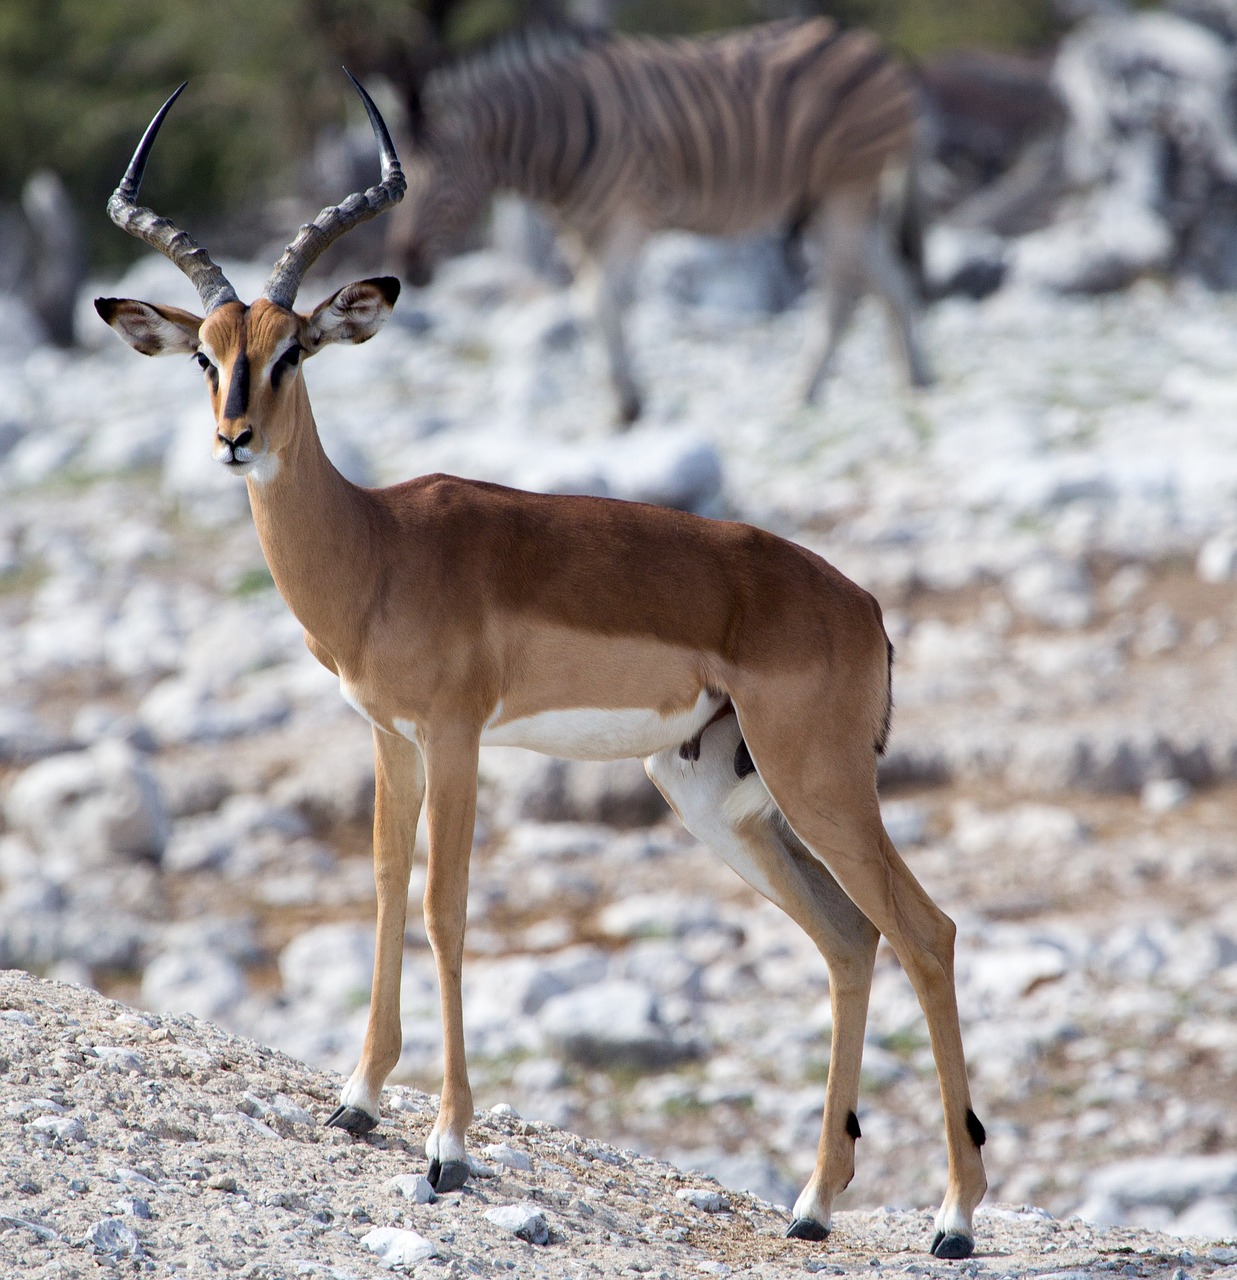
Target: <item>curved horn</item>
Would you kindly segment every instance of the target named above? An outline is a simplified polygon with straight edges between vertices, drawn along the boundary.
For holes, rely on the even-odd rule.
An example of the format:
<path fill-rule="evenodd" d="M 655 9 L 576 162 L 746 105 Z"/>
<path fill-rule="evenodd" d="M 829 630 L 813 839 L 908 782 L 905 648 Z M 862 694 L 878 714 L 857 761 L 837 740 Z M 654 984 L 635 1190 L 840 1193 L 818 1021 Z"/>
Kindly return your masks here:
<path fill-rule="evenodd" d="M 148 208 L 137 206 L 136 200 L 151 148 L 166 114 L 187 85 L 183 84 L 169 97 L 148 126 L 119 185 L 108 201 L 107 210 L 113 221 L 123 230 L 143 240 L 167 256 L 193 283 L 208 314 L 225 303 L 238 300 L 236 292 L 206 251 L 185 232 L 178 229 L 171 221 L 156 214 Z"/>
<path fill-rule="evenodd" d="M 379 147 L 381 163 L 381 183 L 362 193 L 354 193 L 340 204 L 323 209 L 314 221 L 303 226 L 277 262 L 263 290 L 265 297 L 279 305 L 291 309 L 301 282 L 308 269 L 329 245 L 353 227 L 376 216 L 401 199 L 405 190 L 406 182 L 388 130 L 376 106 L 362 85 L 344 68 L 346 74 L 362 99 Z"/>

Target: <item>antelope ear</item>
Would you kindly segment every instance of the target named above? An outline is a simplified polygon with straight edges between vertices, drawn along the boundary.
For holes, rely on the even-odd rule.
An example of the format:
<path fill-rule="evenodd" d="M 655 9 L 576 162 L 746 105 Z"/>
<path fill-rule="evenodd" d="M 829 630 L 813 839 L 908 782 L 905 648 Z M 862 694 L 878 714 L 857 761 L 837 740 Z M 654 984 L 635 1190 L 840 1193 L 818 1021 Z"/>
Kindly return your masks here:
<path fill-rule="evenodd" d="M 140 353 L 151 356 L 195 353 L 198 349 L 201 318 L 179 308 L 154 305 L 130 299 L 96 298 L 94 304 L 97 312 L 127 343 Z"/>
<path fill-rule="evenodd" d="M 323 346 L 334 342 L 363 343 L 374 335 L 390 314 L 400 291 L 400 281 L 391 277 L 380 277 L 349 284 L 318 306 L 307 320 L 302 342 L 307 354 L 312 354 Z"/>

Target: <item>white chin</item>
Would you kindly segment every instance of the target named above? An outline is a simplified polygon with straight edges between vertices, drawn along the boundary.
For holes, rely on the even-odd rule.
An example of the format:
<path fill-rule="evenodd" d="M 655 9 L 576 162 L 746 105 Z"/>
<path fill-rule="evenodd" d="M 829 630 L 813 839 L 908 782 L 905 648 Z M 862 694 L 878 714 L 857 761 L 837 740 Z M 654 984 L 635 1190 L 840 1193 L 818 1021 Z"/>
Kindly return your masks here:
<path fill-rule="evenodd" d="M 259 457 L 232 461 L 219 460 L 221 465 L 232 474 L 252 479 L 259 484 L 263 484 L 272 479 L 278 469 L 278 459 L 271 454 L 264 454 Z"/>

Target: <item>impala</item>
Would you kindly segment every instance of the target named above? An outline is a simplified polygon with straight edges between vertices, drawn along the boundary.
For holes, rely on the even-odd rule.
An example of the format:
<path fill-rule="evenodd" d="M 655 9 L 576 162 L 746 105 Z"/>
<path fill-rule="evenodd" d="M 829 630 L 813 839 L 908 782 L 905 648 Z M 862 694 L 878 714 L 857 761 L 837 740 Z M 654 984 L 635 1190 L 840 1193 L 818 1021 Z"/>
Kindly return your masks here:
<path fill-rule="evenodd" d="M 886 936 L 913 983 L 927 1019 L 943 1100 L 950 1178 L 931 1249 L 940 1257 L 965 1257 L 973 1250 L 972 1214 L 986 1187 L 980 1150 L 984 1131 L 971 1109 L 953 979 L 954 926 L 921 888 L 882 828 L 875 771 L 889 731 L 891 650 L 876 602 L 814 553 L 756 528 L 618 500 L 540 495 L 436 474 L 382 489 L 357 488 L 340 475 L 322 450 L 300 365 L 329 342 L 365 342 L 379 329 L 398 297 L 397 281 L 372 278 L 345 286 L 306 315 L 292 308 L 304 272 L 330 242 L 399 199 L 405 183 L 387 129 L 358 83 L 379 146 L 382 182 L 319 214 L 287 247 L 257 301 L 245 306 L 210 257 L 185 233 L 135 202 L 150 149 L 175 94 L 153 119 L 108 207 L 114 221 L 168 255 L 196 284 L 206 316 L 136 300 L 98 299 L 98 313 L 141 353 L 191 355 L 204 370 L 214 416 L 214 457 L 244 480 L 266 561 L 314 656 L 339 678 L 341 694 L 372 724 L 376 767 L 374 846 L 378 934 L 371 1003 L 362 1054 L 328 1123 L 361 1136 L 378 1124 L 380 1091 L 401 1052 L 399 989 L 410 868 L 420 807 L 426 805 L 429 841 L 424 917 L 438 972 L 445 1041 L 441 1107 L 426 1143 L 430 1180 L 441 1193 L 459 1187 L 469 1175 L 464 1138 L 473 1113 L 462 1025 L 461 970 L 479 747 L 492 742 L 580 758 L 646 757 L 646 769 L 687 826 L 808 932 L 828 962 L 833 1013 L 832 1050 L 821 1139 L 813 1175 L 795 1204 L 790 1236 L 818 1241 L 829 1233 L 832 1202 L 853 1177 L 863 1033 L 878 937 Z"/>

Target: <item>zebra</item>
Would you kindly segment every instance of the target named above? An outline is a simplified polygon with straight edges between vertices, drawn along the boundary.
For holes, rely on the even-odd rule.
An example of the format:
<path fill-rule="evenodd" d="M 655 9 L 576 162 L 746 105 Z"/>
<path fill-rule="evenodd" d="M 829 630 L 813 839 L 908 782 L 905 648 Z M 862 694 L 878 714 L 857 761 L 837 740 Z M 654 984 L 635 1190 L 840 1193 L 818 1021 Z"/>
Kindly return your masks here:
<path fill-rule="evenodd" d="M 623 423 L 640 415 L 641 399 L 628 354 L 622 318 L 633 300 L 640 247 L 651 233 L 671 228 L 724 237 L 770 228 L 806 235 L 819 249 L 815 274 L 824 297 L 819 347 L 802 392 L 810 404 L 834 367 L 838 344 L 865 289 L 875 290 L 888 306 L 894 338 L 914 387 L 932 382 L 918 333 L 916 289 L 902 259 L 919 266 L 921 244 L 913 197 L 915 102 L 911 77 L 871 33 L 821 18 L 790 19 L 701 38 L 660 39 L 572 29 L 525 31 L 430 74 L 412 105 L 409 193 L 390 245 L 409 283 L 425 284 L 454 237 L 473 222 L 495 190 L 511 190 L 549 208 L 564 231 L 585 289 L 591 292 Z"/>

